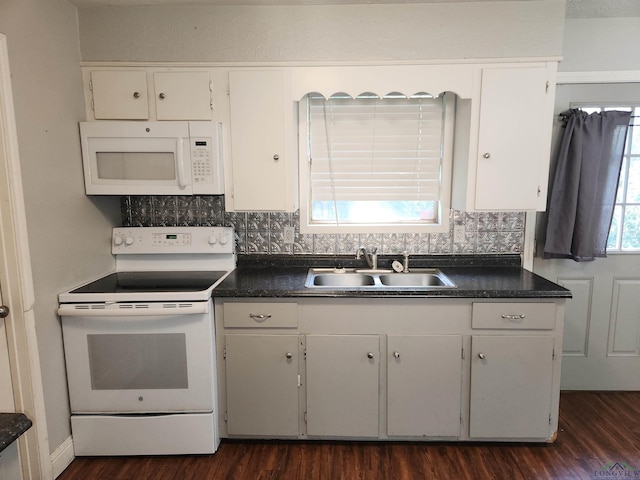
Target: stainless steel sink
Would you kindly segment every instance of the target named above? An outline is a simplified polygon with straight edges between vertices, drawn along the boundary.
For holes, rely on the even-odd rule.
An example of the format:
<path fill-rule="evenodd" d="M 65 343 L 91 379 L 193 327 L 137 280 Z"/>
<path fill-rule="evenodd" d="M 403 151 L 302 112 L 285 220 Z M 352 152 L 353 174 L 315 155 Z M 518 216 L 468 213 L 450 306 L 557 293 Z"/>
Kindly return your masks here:
<path fill-rule="evenodd" d="M 306 285 L 309 286 L 332 287 L 352 287 L 375 286 L 375 278 L 368 274 L 356 273 L 327 273 L 325 274 L 314 274 L 312 285 Z"/>
<path fill-rule="evenodd" d="M 390 270 L 371 270 L 316 268 L 311 268 L 308 272 L 305 287 L 310 288 L 341 289 L 388 290 L 423 290 L 449 288 L 456 288 L 455 284 L 444 274 L 439 269 L 414 269 L 407 273 L 394 273 Z"/>
<path fill-rule="evenodd" d="M 454 284 L 445 275 L 440 272 L 434 273 L 420 273 L 408 272 L 410 273 L 390 274 L 379 275 L 380 282 L 385 286 L 396 287 L 417 287 L 421 288 L 454 287 Z"/>

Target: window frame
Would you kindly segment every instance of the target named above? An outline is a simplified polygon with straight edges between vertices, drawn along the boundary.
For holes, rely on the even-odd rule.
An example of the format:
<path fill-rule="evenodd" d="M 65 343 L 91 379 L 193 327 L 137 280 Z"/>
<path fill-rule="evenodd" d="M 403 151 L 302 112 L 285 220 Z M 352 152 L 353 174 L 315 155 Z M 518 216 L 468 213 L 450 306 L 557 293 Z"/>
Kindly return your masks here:
<path fill-rule="evenodd" d="M 309 158 L 310 154 L 308 141 L 309 131 L 308 101 L 306 96 L 298 102 L 299 169 L 299 194 L 300 232 L 304 234 L 340 234 L 377 233 L 381 234 L 398 233 L 449 233 L 449 227 L 451 203 L 453 160 L 454 130 L 455 126 L 456 97 L 455 93 L 445 92 L 443 103 L 443 128 L 440 197 L 437 203 L 437 223 L 419 224 L 412 223 L 380 224 L 373 224 L 367 223 L 338 225 L 332 224 L 314 224 L 310 222 L 311 210 L 310 212 Z"/>

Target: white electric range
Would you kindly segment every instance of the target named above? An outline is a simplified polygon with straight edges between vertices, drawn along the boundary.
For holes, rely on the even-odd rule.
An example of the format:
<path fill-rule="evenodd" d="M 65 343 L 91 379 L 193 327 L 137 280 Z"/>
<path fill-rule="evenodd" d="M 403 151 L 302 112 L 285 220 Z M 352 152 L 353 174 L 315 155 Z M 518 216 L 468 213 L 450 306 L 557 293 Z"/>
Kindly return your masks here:
<path fill-rule="evenodd" d="M 135 228 L 113 228 L 112 251 L 116 259 L 116 270 L 108 275 L 59 295 L 59 313 L 62 323 L 71 412 L 72 433 L 76 455 L 153 455 L 214 453 L 218 446 L 217 421 L 214 312 L 211 292 L 236 266 L 234 230 L 229 227 L 139 227 Z"/>

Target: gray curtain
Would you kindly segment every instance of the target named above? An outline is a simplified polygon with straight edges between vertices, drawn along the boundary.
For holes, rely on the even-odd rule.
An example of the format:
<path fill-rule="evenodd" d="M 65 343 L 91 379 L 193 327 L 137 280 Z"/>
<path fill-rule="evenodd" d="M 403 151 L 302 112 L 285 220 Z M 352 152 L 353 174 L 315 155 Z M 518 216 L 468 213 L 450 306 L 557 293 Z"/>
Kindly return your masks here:
<path fill-rule="evenodd" d="M 568 258 L 578 261 L 591 261 L 598 257 L 605 257 L 607 240 L 612 218 L 625 143 L 631 112 L 611 111 L 588 114 L 581 110 L 573 109 L 562 114 L 567 121 L 559 152 L 548 208 L 548 218 L 544 258 Z"/>

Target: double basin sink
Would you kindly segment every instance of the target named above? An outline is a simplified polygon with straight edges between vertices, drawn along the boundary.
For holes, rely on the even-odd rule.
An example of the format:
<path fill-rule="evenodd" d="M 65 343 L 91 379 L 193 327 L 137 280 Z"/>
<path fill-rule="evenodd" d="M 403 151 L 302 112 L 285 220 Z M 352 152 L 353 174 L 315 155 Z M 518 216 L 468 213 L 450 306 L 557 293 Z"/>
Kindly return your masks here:
<path fill-rule="evenodd" d="M 387 289 L 398 290 L 424 290 L 450 288 L 456 288 L 455 284 L 444 274 L 440 270 L 432 268 L 424 269 L 412 269 L 408 272 L 397 273 L 392 270 L 380 269 L 372 270 L 368 269 L 312 268 L 308 272 L 305 287 L 310 288 L 341 289 L 364 289 L 369 290 L 373 289 L 383 290 Z"/>

